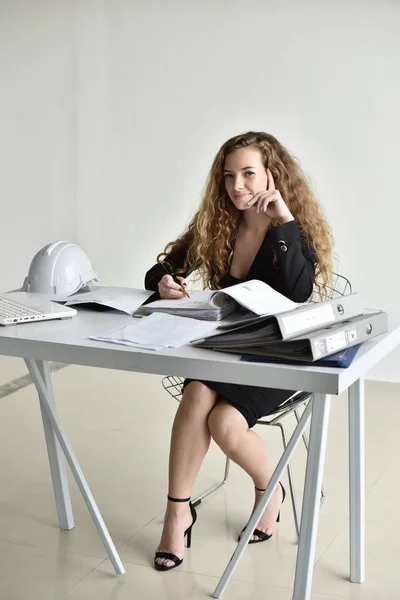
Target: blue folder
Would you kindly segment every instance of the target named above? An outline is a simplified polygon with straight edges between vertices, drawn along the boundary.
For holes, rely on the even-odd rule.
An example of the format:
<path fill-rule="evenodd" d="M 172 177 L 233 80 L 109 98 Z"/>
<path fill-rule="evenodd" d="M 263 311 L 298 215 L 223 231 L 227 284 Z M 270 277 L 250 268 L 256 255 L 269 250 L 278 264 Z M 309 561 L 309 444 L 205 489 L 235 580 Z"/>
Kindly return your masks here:
<path fill-rule="evenodd" d="M 359 344 L 325 357 L 317 361 L 312 362 L 288 359 L 279 357 L 247 354 L 242 355 L 240 361 L 252 362 L 273 363 L 297 365 L 318 366 L 330 367 L 347 368 L 352 362 L 361 344 Z"/>

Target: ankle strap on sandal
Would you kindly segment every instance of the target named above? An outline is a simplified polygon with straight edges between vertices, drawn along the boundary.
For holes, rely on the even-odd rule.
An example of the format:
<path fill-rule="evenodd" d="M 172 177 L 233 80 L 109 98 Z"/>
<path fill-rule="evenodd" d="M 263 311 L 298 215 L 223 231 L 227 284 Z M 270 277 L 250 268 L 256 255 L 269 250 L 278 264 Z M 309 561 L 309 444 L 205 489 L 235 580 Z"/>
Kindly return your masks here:
<path fill-rule="evenodd" d="M 256 490 L 260 492 L 264 492 L 266 489 L 267 488 L 259 488 L 255 486 L 254 486 Z M 280 481 L 279 480 L 277 487 L 279 487 L 279 485 L 284 493 L 284 489 Z"/>
<path fill-rule="evenodd" d="M 189 502 L 191 498 L 192 497 L 182 499 L 178 498 L 174 498 L 169 495 L 167 495 L 167 497 L 169 501 L 178 502 Z"/>

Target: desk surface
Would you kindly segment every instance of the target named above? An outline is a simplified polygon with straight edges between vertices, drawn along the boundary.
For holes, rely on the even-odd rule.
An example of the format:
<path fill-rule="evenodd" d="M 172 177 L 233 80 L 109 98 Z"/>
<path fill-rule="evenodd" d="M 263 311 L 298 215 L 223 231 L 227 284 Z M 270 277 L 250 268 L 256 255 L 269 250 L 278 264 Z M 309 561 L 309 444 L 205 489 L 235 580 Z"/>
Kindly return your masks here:
<path fill-rule="evenodd" d="M 346 369 L 253 363 L 240 362 L 240 356 L 187 346 L 157 352 L 98 342 L 88 339 L 90 335 L 100 334 L 131 322 L 131 317 L 115 312 L 99 312 L 78 308 L 78 314 L 73 319 L 42 322 L 0 327 L 0 354 L 17 357 L 138 372 L 179 376 L 286 389 L 293 389 L 330 394 L 339 394 L 400 344 L 400 327 L 396 324 L 390 325 L 388 333 L 363 344 L 351 366 Z"/>

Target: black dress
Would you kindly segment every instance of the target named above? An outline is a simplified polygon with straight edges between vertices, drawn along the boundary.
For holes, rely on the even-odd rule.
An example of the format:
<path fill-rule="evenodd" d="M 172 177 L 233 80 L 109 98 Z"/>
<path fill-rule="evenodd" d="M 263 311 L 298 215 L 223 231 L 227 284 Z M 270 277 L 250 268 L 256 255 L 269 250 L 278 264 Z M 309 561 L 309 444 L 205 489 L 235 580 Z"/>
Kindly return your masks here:
<path fill-rule="evenodd" d="M 257 279 L 263 281 L 295 302 L 305 302 L 312 293 L 315 273 L 315 255 L 313 249 L 309 247 L 294 221 L 291 222 L 269 229 L 245 280 Z M 220 398 L 227 401 L 243 414 L 249 426 L 253 427 L 258 419 L 274 412 L 286 400 L 296 391 L 245 385 L 224 383 L 202 380 L 208 387 L 216 391 Z M 164 268 L 159 264 L 155 264 L 147 273 L 145 277 L 145 287 L 149 290 L 157 290 L 158 283 L 165 273 Z M 172 270 L 182 268 L 187 250 L 183 248 L 170 254 L 165 260 L 171 265 Z M 227 267 L 227 271 L 220 283 L 222 288 L 242 282 L 230 274 Z M 158 294 L 154 294 L 148 301 L 158 299 Z M 194 380 L 186 379 L 183 388 Z M 277 258 L 274 265 L 274 254 Z M 190 273 L 183 273 L 184 277 Z"/>

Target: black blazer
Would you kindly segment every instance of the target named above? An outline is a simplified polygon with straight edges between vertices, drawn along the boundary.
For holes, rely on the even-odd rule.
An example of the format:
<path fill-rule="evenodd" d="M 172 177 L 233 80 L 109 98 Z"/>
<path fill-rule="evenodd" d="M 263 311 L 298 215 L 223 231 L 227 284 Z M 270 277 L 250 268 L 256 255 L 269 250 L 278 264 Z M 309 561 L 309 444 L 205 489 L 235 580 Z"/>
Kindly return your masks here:
<path fill-rule="evenodd" d="M 266 283 L 276 290 L 295 302 L 304 302 L 309 298 L 312 292 L 314 283 L 316 258 L 313 249 L 309 247 L 294 220 L 289 222 L 269 229 L 247 275 L 246 280 L 257 279 Z M 157 291 L 159 282 L 166 272 L 163 266 L 157 262 L 145 275 L 145 289 Z M 172 272 L 183 267 L 187 249 L 182 247 L 179 251 L 173 252 L 166 257 L 166 261 L 171 265 Z M 220 282 L 221 288 L 241 282 L 230 274 L 227 265 L 227 271 Z M 149 298 L 148 302 L 157 299 L 158 294 Z M 277 258 L 277 264 L 274 264 L 274 253 Z M 190 273 L 183 273 L 182 276 L 186 277 Z"/>

